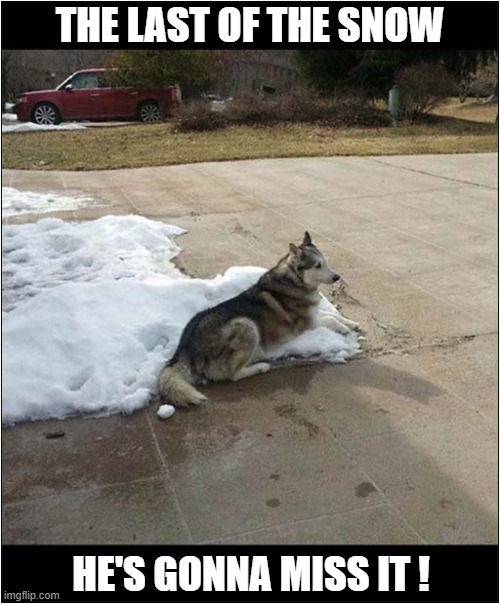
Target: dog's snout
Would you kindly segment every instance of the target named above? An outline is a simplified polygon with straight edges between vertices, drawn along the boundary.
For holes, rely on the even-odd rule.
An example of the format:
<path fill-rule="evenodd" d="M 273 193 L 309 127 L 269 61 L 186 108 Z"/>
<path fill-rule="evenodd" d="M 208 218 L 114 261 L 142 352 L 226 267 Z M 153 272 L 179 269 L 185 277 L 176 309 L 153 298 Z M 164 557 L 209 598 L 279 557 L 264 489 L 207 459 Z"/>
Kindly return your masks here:
<path fill-rule="evenodd" d="M 337 274 L 334 273 L 332 278 L 332 282 L 334 283 L 341 279 L 341 276 Z"/>

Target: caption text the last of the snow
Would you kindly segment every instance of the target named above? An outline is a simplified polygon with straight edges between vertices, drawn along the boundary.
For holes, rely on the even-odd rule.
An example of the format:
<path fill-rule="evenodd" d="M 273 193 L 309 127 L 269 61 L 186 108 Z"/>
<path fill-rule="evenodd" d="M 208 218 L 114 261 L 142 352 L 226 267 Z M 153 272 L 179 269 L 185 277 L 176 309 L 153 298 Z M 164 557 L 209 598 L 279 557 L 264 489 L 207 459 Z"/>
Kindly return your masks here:
<path fill-rule="evenodd" d="M 220 41 L 224 43 L 253 43 L 257 41 L 269 43 L 358 43 L 384 42 L 399 43 L 407 41 L 418 43 L 440 43 L 444 11 L 444 6 L 376 7 L 343 6 L 335 9 L 330 6 L 226 6 L 212 10 L 210 6 L 148 6 L 145 11 L 136 6 L 128 6 L 126 14 L 116 6 L 55 6 L 55 14 L 60 23 L 60 43 L 166 43 L 181 44 L 188 41 L 198 44 L 206 43 L 206 33 L 216 31 Z"/>

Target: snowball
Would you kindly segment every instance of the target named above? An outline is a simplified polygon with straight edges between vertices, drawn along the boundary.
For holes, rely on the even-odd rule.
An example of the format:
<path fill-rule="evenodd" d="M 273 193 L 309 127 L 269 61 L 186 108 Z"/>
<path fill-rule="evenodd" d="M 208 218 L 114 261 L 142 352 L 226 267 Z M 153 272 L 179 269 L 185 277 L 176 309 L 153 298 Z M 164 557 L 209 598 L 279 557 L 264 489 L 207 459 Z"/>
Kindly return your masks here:
<path fill-rule="evenodd" d="M 171 405 L 167 404 L 163 404 L 165 405 L 160 406 L 158 410 L 157 411 L 157 415 L 161 420 L 167 419 L 172 416 L 175 412 L 175 407 Z"/>

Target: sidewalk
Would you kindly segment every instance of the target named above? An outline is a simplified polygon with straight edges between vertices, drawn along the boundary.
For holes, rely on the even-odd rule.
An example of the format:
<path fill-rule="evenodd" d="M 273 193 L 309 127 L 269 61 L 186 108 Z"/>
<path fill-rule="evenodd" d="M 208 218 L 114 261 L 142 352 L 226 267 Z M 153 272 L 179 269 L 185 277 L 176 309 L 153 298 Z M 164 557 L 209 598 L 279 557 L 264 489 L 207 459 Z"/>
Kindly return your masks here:
<path fill-rule="evenodd" d="M 211 277 L 232 265 L 272 266 L 307 229 L 350 287 L 334 301 L 346 316 L 360 323 L 366 333 L 366 357 L 346 364 L 281 369 L 240 382 L 206 386 L 210 402 L 198 410 L 180 411 L 162 423 L 153 406 L 131 416 L 27 423 L 3 430 L 3 543 L 332 543 L 496 543 L 497 536 L 498 303 L 497 298 L 498 234 L 497 154 L 480 155 L 292 159 L 222 163 L 98 172 L 34 172 L 3 170 L 3 185 L 34 191 L 82 191 L 97 198 L 103 206 L 56 215 L 67 220 L 88 220 L 107 214 L 139 214 L 187 228 L 190 232 L 177 240 L 183 250 L 179 262 L 194 276 Z M 6 219 L 10 223 L 38 219 L 33 216 Z"/>

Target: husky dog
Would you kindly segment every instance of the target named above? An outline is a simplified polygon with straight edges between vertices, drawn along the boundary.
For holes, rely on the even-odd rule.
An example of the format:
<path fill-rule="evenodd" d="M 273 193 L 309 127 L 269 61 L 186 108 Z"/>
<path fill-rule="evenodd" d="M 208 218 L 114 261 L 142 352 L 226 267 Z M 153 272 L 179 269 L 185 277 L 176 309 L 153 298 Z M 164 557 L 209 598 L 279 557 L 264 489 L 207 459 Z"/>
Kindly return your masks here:
<path fill-rule="evenodd" d="M 176 406 L 196 405 L 206 400 L 205 396 L 195 389 L 194 384 L 202 384 L 208 381 L 237 380 L 268 371 L 271 366 L 265 362 L 253 362 L 266 352 L 301 334 L 305 331 L 322 325 L 345 334 L 359 326 L 338 314 L 326 313 L 320 314 L 318 307 L 321 298 L 317 288 L 321 284 L 333 284 L 341 278 L 329 267 L 323 255 L 313 243 L 307 231 L 300 246 L 290 244 L 288 254 L 281 259 L 277 265 L 262 275 L 257 283 L 238 295 L 213 307 L 198 313 L 189 321 L 182 334 L 176 352 L 159 377 L 159 393 L 162 400 Z"/>

